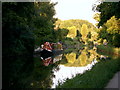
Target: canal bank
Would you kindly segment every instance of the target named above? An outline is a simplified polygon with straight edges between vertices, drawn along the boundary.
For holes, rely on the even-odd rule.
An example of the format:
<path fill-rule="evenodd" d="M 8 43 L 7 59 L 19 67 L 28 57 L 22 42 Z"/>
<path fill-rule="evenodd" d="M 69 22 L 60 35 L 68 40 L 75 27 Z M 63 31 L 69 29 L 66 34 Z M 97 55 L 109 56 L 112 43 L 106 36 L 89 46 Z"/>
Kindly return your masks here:
<path fill-rule="evenodd" d="M 115 58 L 116 57 L 118 57 L 119 59 L 120 55 L 120 48 L 114 48 L 110 46 L 106 46 L 101 45 L 97 47 L 99 48 L 97 49 L 101 52 L 103 52 L 103 53 L 111 56 Z M 120 80 L 120 69 L 119 71 L 115 73 L 113 77 L 110 79 L 105 88 L 119 88 L 120 90 L 120 84 L 119 86 Z"/>
<path fill-rule="evenodd" d="M 61 85 L 60 85 L 56 88 L 105 88 L 107 85 L 109 81 L 110 80 L 111 80 L 115 73 L 118 73 L 116 72 L 120 71 L 119 66 L 120 68 L 120 57 L 119 59 L 118 55 L 115 55 L 113 54 L 114 57 L 110 57 L 105 60 L 100 61 L 95 65 L 93 66 L 92 70 L 88 71 L 90 70 L 87 71 L 83 74 L 79 74 L 75 77 L 71 79 L 66 80 L 66 82 Z M 102 55 L 107 54 L 107 53 L 102 52 L 100 50 L 97 52 L 101 52 Z M 108 50 L 107 48 L 106 50 Z M 110 56 L 112 56 L 111 54 Z"/>

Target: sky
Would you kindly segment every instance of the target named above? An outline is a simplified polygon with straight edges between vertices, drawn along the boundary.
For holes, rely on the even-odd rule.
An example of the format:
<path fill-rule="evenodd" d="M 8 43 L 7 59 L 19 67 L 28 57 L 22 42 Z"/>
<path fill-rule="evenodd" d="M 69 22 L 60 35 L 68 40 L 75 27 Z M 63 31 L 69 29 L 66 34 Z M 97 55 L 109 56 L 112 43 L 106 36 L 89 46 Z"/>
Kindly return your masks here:
<path fill-rule="evenodd" d="M 97 22 L 93 19 L 93 15 L 96 13 L 92 11 L 92 6 L 95 2 L 97 0 L 50 0 L 53 2 L 57 2 L 59 3 L 55 6 L 56 14 L 54 17 L 58 18 L 62 20 L 74 19 L 78 19 L 87 20 L 92 23 L 94 24 Z"/>

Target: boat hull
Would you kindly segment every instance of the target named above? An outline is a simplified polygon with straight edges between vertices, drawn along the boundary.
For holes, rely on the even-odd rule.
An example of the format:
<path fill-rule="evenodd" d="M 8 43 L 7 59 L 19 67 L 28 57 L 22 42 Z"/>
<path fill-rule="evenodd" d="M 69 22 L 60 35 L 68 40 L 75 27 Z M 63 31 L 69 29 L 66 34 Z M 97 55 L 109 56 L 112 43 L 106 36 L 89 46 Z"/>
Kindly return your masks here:
<path fill-rule="evenodd" d="M 54 52 L 50 51 L 44 49 L 39 53 L 41 53 L 41 57 L 44 59 L 48 57 L 50 57 L 54 54 L 52 53 Z"/>

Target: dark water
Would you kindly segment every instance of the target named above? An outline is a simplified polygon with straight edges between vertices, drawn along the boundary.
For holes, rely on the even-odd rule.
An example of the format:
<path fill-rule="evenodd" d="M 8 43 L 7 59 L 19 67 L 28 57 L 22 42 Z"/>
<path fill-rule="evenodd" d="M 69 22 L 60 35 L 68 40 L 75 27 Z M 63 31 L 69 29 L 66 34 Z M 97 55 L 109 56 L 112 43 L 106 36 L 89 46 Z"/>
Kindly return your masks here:
<path fill-rule="evenodd" d="M 32 57 L 23 56 L 17 57 L 4 58 L 3 65 L 3 88 L 41 88 L 54 88 L 60 83 L 66 82 L 64 81 L 67 79 L 69 79 L 74 77 L 78 74 L 82 74 L 86 72 L 87 70 L 91 70 L 93 66 L 97 63 L 102 60 L 104 60 L 109 57 L 107 56 L 101 55 L 96 52 L 97 48 L 93 47 L 92 49 L 85 47 L 84 48 L 80 50 L 66 51 L 57 53 L 57 52 L 52 56 L 43 59 L 38 55 L 32 58 Z"/>

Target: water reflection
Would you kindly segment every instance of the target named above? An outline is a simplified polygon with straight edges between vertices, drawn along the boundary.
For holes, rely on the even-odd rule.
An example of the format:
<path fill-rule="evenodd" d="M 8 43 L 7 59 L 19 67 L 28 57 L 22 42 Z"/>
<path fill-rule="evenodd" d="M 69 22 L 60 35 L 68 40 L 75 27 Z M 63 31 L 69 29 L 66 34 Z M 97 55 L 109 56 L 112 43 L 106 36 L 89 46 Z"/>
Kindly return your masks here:
<path fill-rule="evenodd" d="M 87 70 L 90 70 L 95 63 L 97 63 L 97 62 L 95 59 L 92 63 L 87 65 L 88 66 L 80 67 L 67 67 L 63 65 L 60 65 L 59 68 L 60 68 L 59 71 L 57 71 L 53 70 L 54 74 L 56 77 L 53 78 L 53 83 L 52 88 L 55 88 L 59 83 L 63 84 L 61 83 L 66 82 L 64 81 L 68 78 L 69 79 L 74 77 L 78 74 L 82 74 L 83 73 Z"/>
<path fill-rule="evenodd" d="M 78 74 L 83 74 L 86 70 L 90 70 L 99 60 L 101 58 L 101 55 L 100 55 L 96 52 L 97 48 L 93 47 L 94 48 L 89 50 L 86 46 L 85 48 L 81 50 L 80 49 L 78 53 L 74 52 L 69 53 L 62 55 L 65 57 L 61 60 L 62 64 L 61 62 L 58 67 L 59 67 L 59 70 L 55 70 L 55 69 L 52 70 L 54 74 L 55 77 L 52 78 L 53 84 L 51 87 L 51 88 L 55 88 L 58 84 L 61 84 L 67 80 L 65 79 L 69 79 L 74 77 Z M 107 56 L 103 56 L 102 54 L 102 57 L 106 58 L 105 57 Z M 80 55 L 77 55 L 78 54 Z"/>
<path fill-rule="evenodd" d="M 93 50 L 86 47 L 83 49 L 67 53 L 62 53 L 56 52 L 58 53 L 54 56 L 52 56 L 48 55 L 48 56 L 44 58 L 44 57 L 41 58 L 40 56 L 36 57 L 33 58 L 24 56 L 22 57 L 4 58 L 3 63 L 3 79 L 4 87 L 13 88 L 54 88 L 60 83 L 64 83 L 67 78 L 71 79 L 70 78 L 74 77 L 78 74 L 86 73 L 84 72 L 87 70 L 91 70 L 92 67 L 99 61 L 108 58 L 108 56 L 100 55 L 95 51 L 97 50 L 94 46 Z"/>
<path fill-rule="evenodd" d="M 99 53 L 98 55 L 94 49 L 89 50 L 85 47 L 84 49 L 79 51 L 80 52 L 79 55 L 77 55 L 78 53 L 73 52 L 66 54 L 63 55 L 66 57 L 67 63 L 64 63 L 64 66 L 75 67 L 86 66 L 86 65 L 91 63 L 95 58 L 99 57 Z M 77 56 L 78 56 L 78 57 L 77 58 Z"/>
<path fill-rule="evenodd" d="M 59 54 L 61 55 L 57 55 L 57 56 L 53 58 L 53 63 L 57 62 L 61 60 L 62 60 L 62 58 L 63 54 Z"/>
<path fill-rule="evenodd" d="M 66 59 L 67 59 L 68 63 L 73 64 L 76 60 L 76 54 L 72 52 L 73 53 L 67 54 L 65 55 Z"/>
<path fill-rule="evenodd" d="M 45 58 L 46 57 L 41 57 L 42 62 L 43 60 L 43 65 L 46 66 L 51 65 L 49 64 L 53 64 L 61 60 L 62 59 L 62 55 L 64 54 L 61 54 L 54 57 L 52 56 Z"/>

